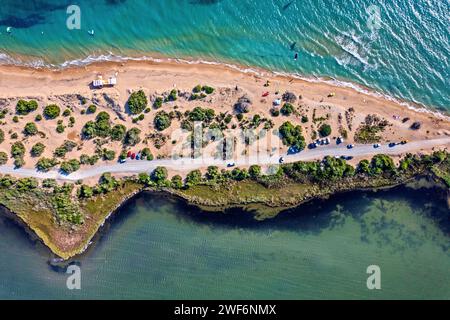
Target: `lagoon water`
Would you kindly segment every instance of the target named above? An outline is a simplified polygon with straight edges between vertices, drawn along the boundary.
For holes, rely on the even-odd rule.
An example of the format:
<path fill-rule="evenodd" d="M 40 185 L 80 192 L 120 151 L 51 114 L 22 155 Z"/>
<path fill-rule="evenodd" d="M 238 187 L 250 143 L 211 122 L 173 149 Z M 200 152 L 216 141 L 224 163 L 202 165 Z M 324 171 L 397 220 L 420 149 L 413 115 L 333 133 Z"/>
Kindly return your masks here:
<path fill-rule="evenodd" d="M 103 0 L 96 1 L 84 0 L 75 1 L 81 8 L 81 30 L 67 30 L 66 25 L 66 9 L 74 1 L 62 0 L 2 0 L 0 8 L 0 62 L 61 66 L 86 63 L 98 59 L 112 59 L 110 54 L 130 57 L 159 56 L 230 63 L 298 74 L 307 78 L 325 77 L 358 84 L 388 95 L 424 104 L 429 107 L 450 111 L 450 98 L 448 91 L 450 84 L 450 2 L 439 0 L 415 1 L 356 0 L 352 1 L 330 0 Z M 95 36 L 88 35 L 88 30 L 95 30 Z M 299 53 L 299 60 L 294 60 L 295 52 Z M 8 27 L 12 27 L 12 33 L 5 32 Z"/>
<path fill-rule="evenodd" d="M 202 212 L 177 200 L 149 194 L 141 194 L 124 206 L 106 226 L 101 235 L 87 253 L 73 261 L 82 268 L 82 288 L 78 292 L 66 289 L 67 276 L 62 268 L 50 267 L 47 262 L 51 254 L 41 244 L 32 242 L 21 228 L 6 219 L 0 219 L 0 299 L 26 298 L 73 299 L 85 298 L 140 299 L 296 299 L 347 298 L 351 299 L 422 298 L 450 299 L 450 230 L 449 211 L 442 191 L 434 189 L 414 189 L 401 187 L 393 190 L 374 193 L 356 192 L 334 197 L 327 201 L 316 201 L 284 213 L 274 219 L 261 222 L 255 221 L 251 214 L 235 210 L 226 214 Z M 368 290 L 366 286 L 366 270 L 369 265 L 378 265 L 381 269 L 381 290 Z"/>

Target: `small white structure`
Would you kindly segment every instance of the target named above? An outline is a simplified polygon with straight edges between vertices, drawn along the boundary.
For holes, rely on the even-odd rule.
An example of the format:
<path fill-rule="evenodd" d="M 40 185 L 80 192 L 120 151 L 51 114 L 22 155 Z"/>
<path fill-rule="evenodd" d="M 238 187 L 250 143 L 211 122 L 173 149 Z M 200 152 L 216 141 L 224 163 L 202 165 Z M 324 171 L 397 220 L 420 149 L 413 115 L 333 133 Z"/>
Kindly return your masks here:
<path fill-rule="evenodd" d="M 115 77 L 111 77 L 107 80 L 104 80 L 100 75 L 97 79 L 93 80 L 92 85 L 96 88 L 101 88 L 104 86 L 113 86 L 117 84 L 117 78 Z"/>
<path fill-rule="evenodd" d="M 281 99 L 277 99 L 273 101 L 273 105 L 276 106 L 280 106 L 281 104 Z"/>

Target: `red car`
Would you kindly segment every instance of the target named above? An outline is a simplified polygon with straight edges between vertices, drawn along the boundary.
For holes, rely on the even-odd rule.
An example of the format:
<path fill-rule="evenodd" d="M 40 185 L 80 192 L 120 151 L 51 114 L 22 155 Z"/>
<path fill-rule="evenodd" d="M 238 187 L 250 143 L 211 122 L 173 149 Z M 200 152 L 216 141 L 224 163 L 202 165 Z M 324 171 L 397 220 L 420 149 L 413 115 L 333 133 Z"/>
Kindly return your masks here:
<path fill-rule="evenodd" d="M 132 159 L 134 160 L 136 156 L 136 154 L 134 153 L 132 153 L 131 158 Z"/>
<path fill-rule="evenodd" d="M 127 154 L 127 158 L 130 158 L 132 154 L 132 153 L 130 150 Z"/>
<path fill-rule="evenodd" d="M 263 93 L 262 97 L 266 97 L 269 96 L 269 92 L 264 92 L 266 93 Z"/>

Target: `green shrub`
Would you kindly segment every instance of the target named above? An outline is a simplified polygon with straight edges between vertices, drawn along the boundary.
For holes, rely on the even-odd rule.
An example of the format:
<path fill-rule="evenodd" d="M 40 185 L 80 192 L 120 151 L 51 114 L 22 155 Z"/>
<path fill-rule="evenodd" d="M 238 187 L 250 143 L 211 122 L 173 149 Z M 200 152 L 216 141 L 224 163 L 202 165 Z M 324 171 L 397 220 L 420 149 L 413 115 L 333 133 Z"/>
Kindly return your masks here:
<path fill-rule="evenodd" d="M 0 131 L 0 144 L 4 142 L 5 138 L 5 135 L 3 130 L 1 128 Z"/>
<path fill-rule="evenodd" d="M 250 176 L 249 175 L 246 169 L 242 169 L 236 168 L 232 170 L 231 175 L 232 178 L 237 181 L 241 181 L 246 179 Z"/>
<path fill-rule="evenodd" d="M 40 158 L 36 164 L 36 169 L 40 171 L 46 172 L 50 170 L 51 168 L 55 167 L 58 163 L 59 162 L 55 159 L 44 158 Z"/>
<path fill-rule="evenodd" d="M 57 186 L 57 181 L 55 179 L 47 178 L 49 179 L 44 179 L 42 183 L 42 186 L 45 188 L 53 188 Z"/>
<path fill-rule="evenodd" d="M 18 123 L 19 121 L 19 117 L 18 116 L 14 116 L 12 119 L 14 123 Z"/>
<path fill-rule="evenodd" d="M 110 119 L 110 117 L 109 113 L 108 113 L 104 111 L 103 111 L 99 113 L 98 114 L 96 117 L 96 122 L 103 121 L 109 121 Z"/>
<path fill-rule="evenodd" d="M 19 157 L 23 157 L 25 153 L 25 147 L 22 142 L 15 142 L 11 147 L 11 153 L 12 157 L 16 158 Z"/>
<path fill-rule="evenodd" d="M 23 100 L 19 100 L 16 106 L 16 113 L 20 115 L 26 115 L 34 111 L 38 108 L 38 105 L 36 101 L 34 100 L 27 101 Z"/>
<path fill-rule="evenodd" d="M 39 185 L 37 179 L 30 177 L 28 178 L 22 178 L 17 181 L 15 186 L 18 191 L 23 191 L 21 192 L 28 191 L 34 189 L 36 189 Z"/>
<path fill-rule="evenodd" d="M 168 114 L 164 111 L 159 111 L 156 115 L 154 119 L 154 124 L 155 128 L 159 131 L 162 131 L 170 127 L 171 123 L 171 120 Z"/>
<path fill-rule="evenodd" d="M 16 183 L 16 179 L 13 177 L 7 174 L 0 178 L 0 185 L 4 187 L 10 187 Z"/>
<path fill-rule="evenodd" d="M 141 130 L 137 128 L 133 128 L 129 130 L 128 130 L 125 136 L 125 144 L 130 146 L 134 146 L 138 144 L 141 140 L 140 138 Z"/>
<path fill-rule="evenodd" d="M 35 122 L 36 121 L 38 122 L 42 120 L 42 115 L 41 114 L 37 114 L 35 118 Z"/>
<path fill-rule="evenodd" d="M 96 125 L 94 121 L 88 121 L 83 127 L 81 132 L 82 132 L 83 137 L 87 139 L 91 139 L 95 137 L 96 135 Z"/>
<path fill-rule="evenodd" d="M 154 108 L 157 109 L 158 109 L 162 106 L 163 100 L 161 97 L 157 97 L 154 102 L 153 105 Z"/>
<path fill-rule="evenodd" d="M 215 116 L 215 111 L 212 109 L 200 108 L 202 107 L 196 107 L 190 112 L 188 117 L 190 121 L 196 121 L 205 122 L 205 124 L 209 124 L 210 123 L 214 120 Z"/>
<path fill-rule="evenodd" d="M 121 141 L 124 139 L 126 132 L 126 128 L 124 125 L 118 124 L 111 129 L 111 139 L 114 141 Z"/>
<path fill-rule="evenodd" d="M 192 91 L 195 93 L 200 93 L 202 90 L 202 86 L 200 85 L 198 85 L 194 87 Z"/>
<path fill-rule="evenodd" d="M 95 165 L 98 161 L 100 159 L 98 155 L 89 156 L 85 154 L 82 154 L 80 157 L 80 163 L 84 165 Z"/>
<path fill-rule="evenodd" d="M 377 154 L 372 158 L 371 162 L 370 173 L 373 175 L 389 174 L 393 174 L 396 170 L 395 164 L 394 163 L 392 159 L 387 155 L 381 154 Z"/>
<path fill-rule="evenodd" d="M 69 109 L 65 109 L 63 113 L 63 116 L 66 117 L 70 116 L 71 112 Z"/>
<path fill-rule="evenodd" d="M 94 194 L 92 187 L 85 185 L 81 185 L 80 189 L 79 190 L 79 197 L 89 199 L 87 198 L 91 198 Z"/>
<path fill-rule="evenodd" d="M 176 189 L 181 189 L 183 186 L 183 181 L 181 176 L 180 175 L 176 175 L 171 178 L 171 186 Z"/>
<path fill-rule="evenodd" d="M 105 160 L 110 161 L 115 159 L 116 155 L 115 151 L 106 149 L 103 149 L 103 160 Z"/>
<path fill-rule="evenodd" d="M 272 116 L 274 117 L 278 117 L 280 114 L 280 112 L 278 108 L 271 108 L 270 111 Z"/>
<path fill-rule="evenodd" d="M 205 85 L 205 86 L 202 87 L 202 91 L 203 91 L 207 94 L 212 94 L 214 92 L 214 88 Z"/>
<path fill-rule="evenodd" d="M 59 147 L 55 149 L 54 155 L 57 157 L 64 157 L 66 154 L 67 153 L 73 150 L 77 145 L 75 142 L 69 140 L 65 140 L 63 144 Z"/>
<path fill-rule="evenodd" d="M 159 185 L 165 182 L 168 176 L 168 173 L 166 168 L 165 167 L 161 167 L 159 166 L 152 172 L 151 177 L 152 181 Z"/>
<path fill-rule="evenodd" d="M 6 164 L 8 160 L 8 156 L 7 153 L 6 153 L 2 151 L 0 151 L 0 165 L 4 165 Z"/>
<path fill-rule="evenodd" d="M 143 90 L 138 90 L 140 91 L 134 92 L 132 93 L 128 101 L 128 106 L 131 114 L 138 114 L 145 110 L 147 108 L 147 104 L 148 104 L 147 98 Z"/>
<path fill-rule="evenodd" d="M 56 104 L 52 104 L 47 106 L 44 108 L 44 116 L 48 119 L 53 119 L 57 118 L 60 114 L 61 110 L 60 110 L 59 106 L 55 105 Z"/>
<path fill-rule="evenodd" d="M 178 94 L 177 90 L 173 89 L 169 94 L 169 96 L 167 98 L 168 101 L 176 101 L 178 96 Z"/>
<path fill-rule="evenodd" d="M 292 104 L 289 103 L 285 103 L 280 110 L 281 114 L 285 116 L 288 116 L 292 114 L 295 110 Z"/>
<path fill-rule="evenodd" d="M 42 155 L 42 154 L 45 150 L 45 145 L 39 142 L 34 145 L 33 146 L 31 150 L 31 155 L 34 157 L 38 157 Z"/>
<path fill-rule="evenodd" d="M 262 170 L 260 166 L 258 165 L 251 165 L 249 169 L 249 175 L 252 179 L 256 179 L 255 180 L 261 176 Z"/>
<path fill-rule="evenodd" d="M 93 114 L 97 111 L 97 107 L 96 106 L 92 104 L 93 105 L 90 105 L 87 109 L 87 113 L 89 114 Z"/>
<path fill-rule="evenodd" d="M 331 126 L 327 124 L 323 124 L 319 129 L 319 133 L 322 137 L 326 137 L 330 135 L 332 131 Z"/>
<path fill-rule="evenodd" d="M 214 181 L 218 180 L 221 176 L 220 172 L 217 166 L 209 166 L 207 169 L 206 175 L 205 175 L 207 180 Z"/>
<path fill-rule="evenodd" d="M 150 149 L 148 148 L 144 148 L 141 152 L 141 154 L 142 158 L 146 158 L 147 160 L 152 161 L 154 157 L 153 156 Z"/>
<path fill-rule="evenodd" d="M 70 174 L 80 169 L 80 162 L 76 159 L 70 159 L 72 160 L 62 162 L 60 166 L 60 170 L 64 173 L 66 174 Z"/>
<path fill-rule="evenodd" d="M 295 126 L 291 124 L 288 120 L 288 122 L 283 123 L 279 130 L 282 141 L 284 145 L 295 147 L 299 150 L 303 150 L 305 148 L 306 144 L 305 139 L 302 134 L 302 129 L 300 125 Z"/>
<path fill-rule="evenodd" d="M 57 125 L 56 129 L 57 133 L 61 133 L 60 134 L 64 132 L 65 130 L 65 126 L 61 124 Z"/>
<path fill-rule="evenodd" d="M 196 170 L 189 172 L 186 178 L 186 185 L 187 187 L 191 187 L 197 185 L 202 182 L 202 175 L 200 170 Z"/>
<path fill-rule="evenodd" d="M 116 179 L 113 177 L 112 177 L 111 173 L 105 173 L 100 177 L 99 182 L 99 184 L 100 188 L 103 193 L 107 193 L 114 190 L 118 187 L 118 183 Z"/>

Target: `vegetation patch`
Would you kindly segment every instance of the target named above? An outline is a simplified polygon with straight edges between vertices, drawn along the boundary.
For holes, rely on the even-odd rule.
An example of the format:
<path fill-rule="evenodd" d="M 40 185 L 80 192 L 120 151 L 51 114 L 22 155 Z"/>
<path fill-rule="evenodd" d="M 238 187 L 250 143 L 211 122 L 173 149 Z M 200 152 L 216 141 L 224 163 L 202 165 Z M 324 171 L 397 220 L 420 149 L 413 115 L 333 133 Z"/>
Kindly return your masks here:
<path fill-rule="evenodd" d="M 359 143 L 375 143 L 380 142 L 382 138 L 379 134 L 382 133 L 389 124 L 387 120 L 382 119 L 375 115 L 368 115 L 365 119 L 364 123 L 362 123 L 355 133 L 355 141 Z"/>

